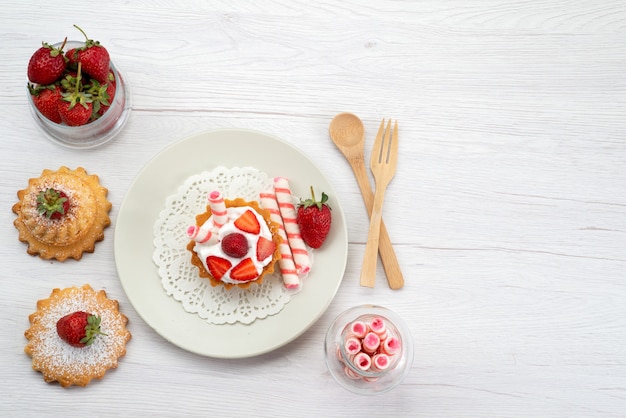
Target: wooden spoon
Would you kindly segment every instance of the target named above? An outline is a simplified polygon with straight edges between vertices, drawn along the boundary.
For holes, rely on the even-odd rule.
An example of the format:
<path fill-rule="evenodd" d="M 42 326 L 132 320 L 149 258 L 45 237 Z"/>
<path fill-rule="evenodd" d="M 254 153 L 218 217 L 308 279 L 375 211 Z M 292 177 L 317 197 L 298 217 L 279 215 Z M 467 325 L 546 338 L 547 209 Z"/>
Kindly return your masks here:
<path fill-rule="evenodd" d="M 371 216 L 374 200 L 374 195 L 366 171 L 364 159 L 364 150 L 365 140 L 363 123 L 356 115 L 349 113 L 340 113 L 334 117 L 329 126 L 329 133 L 332 140 L 348 161 L 356 177 L 369 216 Z M 390 289 L 401 289 L 404 284 L 404 279 L 394 250 L 384 223 L 381 219 L 379 245 L 378 249 Z"/>

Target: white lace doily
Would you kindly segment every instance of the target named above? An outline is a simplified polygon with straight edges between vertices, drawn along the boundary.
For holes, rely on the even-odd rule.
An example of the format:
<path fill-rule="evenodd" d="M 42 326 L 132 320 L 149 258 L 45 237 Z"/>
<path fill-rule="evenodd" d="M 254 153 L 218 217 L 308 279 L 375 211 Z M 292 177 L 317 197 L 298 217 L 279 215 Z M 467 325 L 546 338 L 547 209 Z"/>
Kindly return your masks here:
<path fill-rule="evenodd" d="M 285 289 L 280 274 L 266 275 L 261 285 L 253 283 L 247 290 L 236 287 L 227 290 L 222 286 L 213 287 L 208 279 L 199 277 L 197 268 L 191 264 L 191 253 L 186 249 L 189 239 L 186 233 L 188 226 L 195 224 L 195 216 L 206 211 L 208 193 L 214 190 L 220 190 L 225 198 L 232 199 L 239 197 L 248 200 L 258 201 L 259 192 L 272 190 L 273 182 L 266 174 L 250 167 L 240 168 L 232 168 L 219 167 L 211 171 L 192 176 L 178 189 L 177 193 L 167 198 L 165 206 L 154 226 L 154 242 L 155 248 L 153 259 L 157 265 L 162 284 L 167 294 L 179 301 L 187 312 L 195 313 L 211 324 L 231 324 L 237 322 L 249 324 L 254 321 L 280 312 L 298 290 Z"/>

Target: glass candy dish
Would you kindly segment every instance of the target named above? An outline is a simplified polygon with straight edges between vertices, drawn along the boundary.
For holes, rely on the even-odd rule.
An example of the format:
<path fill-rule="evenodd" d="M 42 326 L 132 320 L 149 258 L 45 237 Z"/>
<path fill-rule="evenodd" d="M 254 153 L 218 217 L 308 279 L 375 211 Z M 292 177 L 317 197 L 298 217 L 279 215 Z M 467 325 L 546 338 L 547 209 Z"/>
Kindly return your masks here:
<path fill-rule="evenodd" d="M 385 393 L 401 383 L 410 371 L 413 359 L 413 342 L 409 329 L 399 316 L 385 307 L 373 305 L 361 305 L 349 309 L 340 314 L 329 327 L 325 340 L 325 358 L 328 369 L 335 380 L 345 388 L 355 393 L 366 395 Z"/>

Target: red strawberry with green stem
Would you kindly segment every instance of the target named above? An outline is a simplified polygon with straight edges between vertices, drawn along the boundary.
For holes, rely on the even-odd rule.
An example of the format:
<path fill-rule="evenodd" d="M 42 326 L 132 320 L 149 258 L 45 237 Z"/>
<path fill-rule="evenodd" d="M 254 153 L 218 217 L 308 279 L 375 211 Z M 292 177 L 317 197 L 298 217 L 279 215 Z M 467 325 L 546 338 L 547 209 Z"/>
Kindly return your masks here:
<path fill-rule="evenodd" d="M 55 220 L 62 218 L 67 212 L 69 210 L 70 204 L 68 197 L 65 192 L 56 190 L 52 188 L 50 188 L 41 191 L 38 195 L 36 200 L 37 204 L 37 211 L 48 219 Z"/>
<path fill-rule="evenodd" d="M 78 48 L 71 48 L 65 53 L 66 61 L 66 67 L 69 71 L 70 70 L 76 71 L 78 64 Z"/>
<path fill-rule="evenodd" d="M 302 239 L 306 244 L 315 249 L 319 248 L 325 241 L 331 226 L 332 220 L 331 207 L 327 204 L 328 196 L 322 192 L 321 200 L 317 202 L 314 192 L 313 187 L 311 187 L 311 199 L 302 200 L 298 206 L 297 215 L 297 223 L 300 227 Z"/>
<path fill-rule="evenodd" d="M 59 113 L 63 122 L 70 126 L 80 126 L 88 123 L 91 117 L 93 109 L 93 100 L 90 94 L 83 91 L 83 87 L 81 81 L 81 62 L 79 62 L 77 75 L 75 79 L 70 76 L 64 80 L 64 84 L 66 91 L 61 94 L 62 96 L 58 103 Z"/>
<path fill-rule="evenodd" d="M 33 103 L 40 113 L 50 120 L 56 123 L 61 123 L 62 121 L 58 109 L 58 101 L 61 96 L 61 91 L 59 87 L 55 85 L 41 86 L 35 86 L 32 84 L 28 83 L 28 88 L 32 97 Z"/>
<path fill-rule="evenodd" d="M 65 69 L 66 59 L 62 50 L 64 47 L 67 39 L 66 37 L 60 48 L 56 48 L 46 43 L 42 43 L 43 46 L 36 51 L 31 57 L 28 64 L 27 71 L 28 79 L 33 83 L 44 85 L 52 84 L 61 77 Z"/>
<path fill-rule="evenodd" d="M 86 40 L 84 47 L 76 48 L 70 60 L 82 63 L 83 71 L 103 84 L 107 83 L 110 69 L 110 57 L 108 51 L 97 41 L 90 39 L 81 28 L 76 25 L 73 25 L 85 36 Z"/>
<path fill-rule="evenodd" d="M 95 120 L 104 114 L 110 106 L 115 94 L 116 88 L 112 81 L 102 85 L 96 80 L 92 78 L 88 92 L 91 96 L 93 101 L 93 106 L 92 119 Z"/>
<path fill-rule="evenodd" d="M 67 315 L 58 320 L 56 326 L 59 337 L 74 347 L 83 347 L 91 345 L 98 335 L 107 335 L 102 333 L 100 328 L 101 318 L 89 313 L 81 311 L 77 311 Z"/>

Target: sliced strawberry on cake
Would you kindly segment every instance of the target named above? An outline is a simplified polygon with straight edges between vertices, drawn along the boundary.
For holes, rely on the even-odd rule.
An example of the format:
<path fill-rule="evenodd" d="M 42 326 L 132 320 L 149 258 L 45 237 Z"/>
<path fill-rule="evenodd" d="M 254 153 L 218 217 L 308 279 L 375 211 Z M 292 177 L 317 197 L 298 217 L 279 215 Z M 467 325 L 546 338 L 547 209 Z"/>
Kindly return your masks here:
<path fill-rule="evenodd" d="M 250 281 L 256 278 L 259 274 L 255 265 L 251 258 L 246 258 L 234 267 L 230 273 L 230 276 L 233 280 L 245 282 Z"/>
<path fill-rule="evenodd" d="M 207 266 L 211 275 L 217 280 L 221 280 L 225 273 L 230 269 L 232 265 L 230 261 L 221 257 L 215 256 L 208 256 L 206 262 Z"/>
<path fill-rule="evenodd" d="M 260 225 L 258 219 L 252 211 L 248 209 L 241 215 L 235 220 L 234 224 L 239 230 L 253 234 L 259 234 L 260 230 Z"/>
<path fill-rule="evenodd" d="M 275 242 L 264 237 L 259 237 L 256 248 L 256 257 L 258 261 L 262 261 L 271 256 L 272 256 L 276 248 Z"/>

